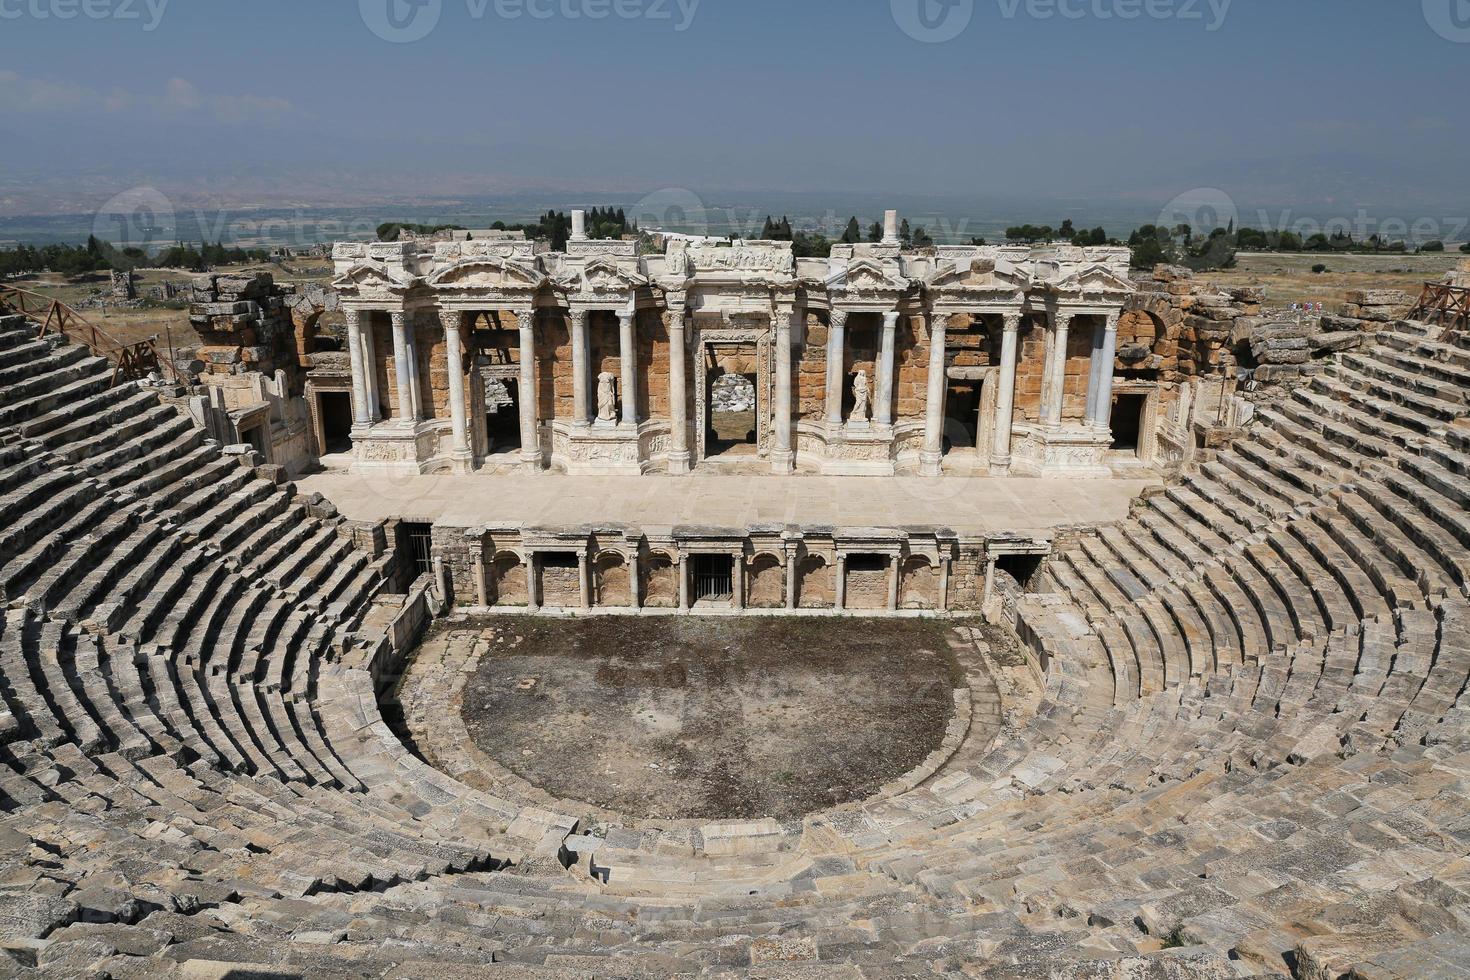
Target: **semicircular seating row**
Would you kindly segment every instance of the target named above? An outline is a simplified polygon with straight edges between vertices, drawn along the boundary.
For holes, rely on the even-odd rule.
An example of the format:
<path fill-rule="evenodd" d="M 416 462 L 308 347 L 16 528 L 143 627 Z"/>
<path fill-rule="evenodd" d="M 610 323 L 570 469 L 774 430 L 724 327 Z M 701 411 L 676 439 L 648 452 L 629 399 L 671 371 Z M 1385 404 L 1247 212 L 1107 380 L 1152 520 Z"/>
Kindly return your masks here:
<path fill-rule="evenodd" d="M 1250 435 L 1181 482 L 1140 503 L 1129 520 L 1063 548 L 1018 603 L 1020 633 L 1047 658 L 1042 706 L 987 745 L 966 745 L 934 779 L 884 802 L 847 807 L 786 826 L 768 846 L 720 854 L 696 827 L 610 832 L 588 866 L 561 848 L 575 821 L 525 802 L 468 788 L 422 763 L 383 722 L 354 632 L 383 575 L 340 529 L 207 442 L 184 414 L 137 387 L 109 388 L 107 365 L 12 318 L 0 320 L 0 585 L 9 606 L 0 633 L 0 819 L 10 855 L 0 897 L 6 951 L 49 972 L 100 968 L 137 976 L 223 961 L 326 977 L 503 964 L 518 976 L 691 976 L 802 962 L 825 976 L 886 976 L 952 970 L 980 976 L 1248 976 L 1257 974 L 1427 976 L 1469 965 L 1470 582 L 1470 344 L 1405 323 L 1261 415 Z"/>

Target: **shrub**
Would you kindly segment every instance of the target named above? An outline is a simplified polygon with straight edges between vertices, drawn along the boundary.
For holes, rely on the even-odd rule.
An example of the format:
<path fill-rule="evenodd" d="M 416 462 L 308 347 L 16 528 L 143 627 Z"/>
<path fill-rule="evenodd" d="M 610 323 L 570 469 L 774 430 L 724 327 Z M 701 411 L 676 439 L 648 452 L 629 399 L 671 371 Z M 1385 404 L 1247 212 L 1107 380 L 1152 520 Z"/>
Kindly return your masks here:
<path fill-rule="evenodd" d="M 1312 267 L 1312 272 L 1315 274 L 1321 274 L 1328 271 L 1328 267 L 1324 264 L 1317 264 Z"/>

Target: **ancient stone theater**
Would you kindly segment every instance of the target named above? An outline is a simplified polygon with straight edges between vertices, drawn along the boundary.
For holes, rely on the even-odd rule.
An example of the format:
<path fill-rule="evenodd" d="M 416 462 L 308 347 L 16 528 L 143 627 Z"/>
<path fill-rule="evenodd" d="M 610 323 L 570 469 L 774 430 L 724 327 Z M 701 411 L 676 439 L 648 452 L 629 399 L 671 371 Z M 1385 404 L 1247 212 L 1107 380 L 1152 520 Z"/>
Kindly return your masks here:
<path fill-rule="evenodd" d="M 19 976 L 667 977 L 1450 978 L 1470 971 L 1470 268 L 1425 285 L 1421 296 L 1365 289 L 1337 310 L 1282 316 L 1252 288 L 1223 289 L 1178 267 L 1130 270 L 1127 249 L 1070 245 L 906 247 L 890 212 L 884 239 L 796 258 L 791 243 L 684 237 L 590 240 L 577 213 L 564 250 L 494 231 L 335 245 L 331 286 L 219 273 L 197 280 L 189 298 L 200 345 L 166 358 L 154 343 L 118 344 L 69 308 L 0 286 L 0 837 L 0 971 Z"/>

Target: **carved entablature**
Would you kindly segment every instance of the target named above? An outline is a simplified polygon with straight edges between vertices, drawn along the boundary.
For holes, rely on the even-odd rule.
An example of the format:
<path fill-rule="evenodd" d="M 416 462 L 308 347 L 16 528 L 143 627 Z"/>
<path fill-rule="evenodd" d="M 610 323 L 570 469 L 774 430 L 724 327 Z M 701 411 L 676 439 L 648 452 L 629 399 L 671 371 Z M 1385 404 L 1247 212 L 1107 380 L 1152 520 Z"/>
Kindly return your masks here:
<path fill-rule="evenodd" d="M 885 312 L 895 309 L 902 299 L 912 292 L 917 282 L 897 274 L 894 264 L 881 262 L 871 257 L 861 257 L 847 264 L 828 276 L 823 284 L 833 305 L 852 309 L 873 308 Z"/>
<path fill-rule="evenodd" d="M 384 263 L 370 259 L 365 259 L 352 265 L 333 280 L 332 287 L 346 297 L 367 301 L 401 301 L 418 283 L 417 279 L 390 268 Z"/>
<path fill-rule="evenodd" d="M 1032 282 L 1025 271 L 1008 261 L 989 256 L 977 256 L 942 265 L 937 275 L 924 285 L 932 296 L 936 309 L 952 310 L 1019 309 Z"/>
<path fill-rule="evenodd" d="M 628 269 L 608 257 L 595 257 L 580 268 L 569 269 L 567 274 L 555 280 L 555 288 L 570 303 L 592 306 L 625 305 L 635 300 L 636 292 L 648 285 L 648 278 Z"/>
<path fill-rule="evenodd" d="M 690 244 L 682 250 L 686 263 L 685 269 L 694 273 L 709 272 L 774 273 L 772 278 L 794 276 L 795 262 L 791 242 L 737 243 L 728 246 L 701 244 Z"/>
<path fill-rule="evenodd" d="M 546 283 L 546 278 L 534 264 L 503 256 L 463 259 L 434 273 L 427 281 L 427 285 L 441 301 L 472 300 L 481 303 L 528 304 Z"/>
<path fill-rule="evenodd" d="M 546 244 L 528 241 L 477 240 L 462 242 L 444 242 L 435 244 L 434 261 L 437 268 L 456 264 L 464 260 L 479 258 L 515 259 L 526 264 L 534 264 L 539 245 Z"/>
<path fill-rule="evenodd" d="M 1093 264 L 1073 271 L 1061 278 L 1040 284 L 1044 292 L 1062 304 L 1077 304 L 1110 307 L 1121 307 L 1135 291 L 1133 284 L 1103 264 Z"/>

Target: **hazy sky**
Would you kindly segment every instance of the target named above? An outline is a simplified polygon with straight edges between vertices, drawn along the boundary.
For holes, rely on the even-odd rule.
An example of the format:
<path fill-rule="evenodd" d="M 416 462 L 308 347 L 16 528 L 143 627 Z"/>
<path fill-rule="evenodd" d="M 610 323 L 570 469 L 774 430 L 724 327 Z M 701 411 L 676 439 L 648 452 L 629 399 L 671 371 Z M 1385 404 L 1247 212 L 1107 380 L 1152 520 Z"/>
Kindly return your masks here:
<path fill-rule="evenodd" d="M 1240 200 L 1470 210 L 1469 0 L 0 0 L 0 132 L 6 165 L 0 177 L 0 213 L 16 213 L 38 188 L 77 187 L 75 206 L 121 181 L 294 202 L 338 191 L 343 198 L 550 189 L 700 189 L 926 193 L 1164 201 L 1193 188 L 1218 187 Z"/>

